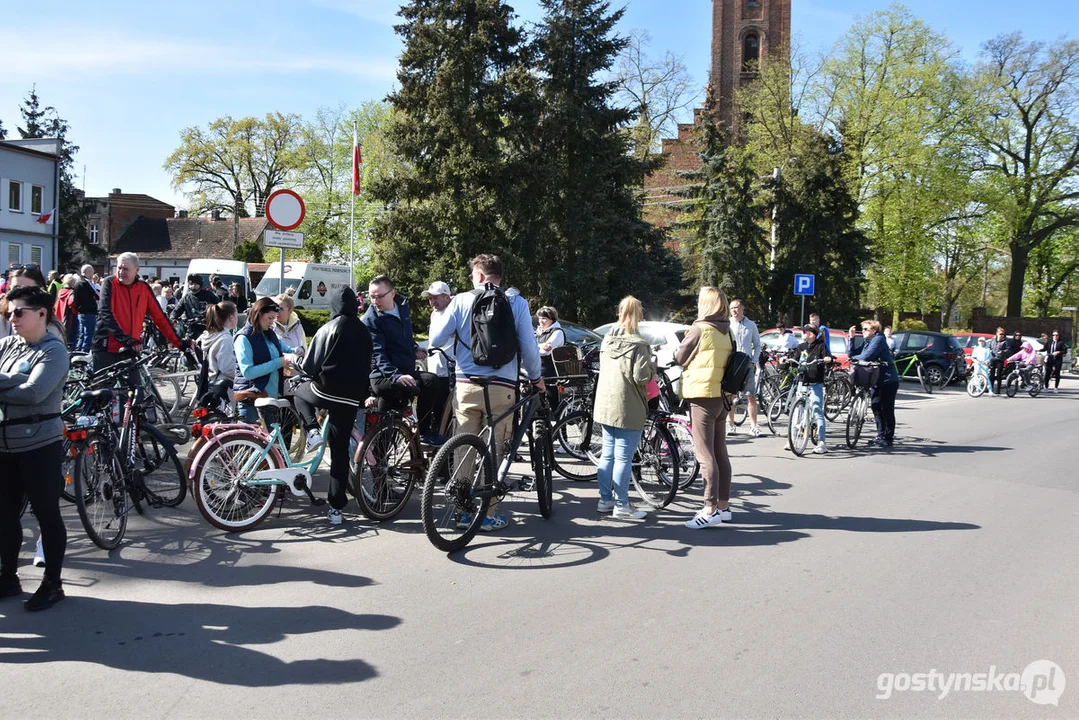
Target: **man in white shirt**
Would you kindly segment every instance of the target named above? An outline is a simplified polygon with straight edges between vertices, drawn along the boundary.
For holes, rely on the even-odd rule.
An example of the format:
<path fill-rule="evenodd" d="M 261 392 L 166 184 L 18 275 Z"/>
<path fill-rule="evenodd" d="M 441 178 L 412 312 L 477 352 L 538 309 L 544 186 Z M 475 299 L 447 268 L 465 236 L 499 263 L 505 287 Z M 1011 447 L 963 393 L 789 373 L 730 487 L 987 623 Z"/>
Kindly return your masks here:
<path fill-rule="evenodd" d="M 730 304 L 730 330 L 737 346 L 737 350 L 749 356 L 750 362 L 750 372 L 745 391 L 750 424 L 750 434 L 755 437 L 759 436 L 757 392 L 757 379 L 759 372 L 758 362 L 761 349 L 760 335 L 756 324 L 745 316 L 744 303 L 739 299 L 733 299 Z M 737 428 L 729 420 L 728 425 L 728 434 L 734 434 Z"/>

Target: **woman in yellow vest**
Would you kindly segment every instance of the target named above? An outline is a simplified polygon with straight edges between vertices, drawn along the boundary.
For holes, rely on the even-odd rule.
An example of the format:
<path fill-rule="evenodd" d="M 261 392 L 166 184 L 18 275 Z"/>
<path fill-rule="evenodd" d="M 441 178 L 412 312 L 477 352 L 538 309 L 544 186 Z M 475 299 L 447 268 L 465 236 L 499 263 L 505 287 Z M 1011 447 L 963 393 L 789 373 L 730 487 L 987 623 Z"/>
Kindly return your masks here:
<path fill-rule="evenodd" d="M 729 302 L 721 289 L 704 286 L 699 292 L 697 320 L 686 334 L 675 356 L 675 361 L 684 368 L 681 380 L 682 395 L 689 403 L 694 446 L 704 484 L 704 507 L 685 525 L 693 530 L 732 521 L 729 503 L 732 472 L 725 442 L 726 420 L 730 405 L 721 388 L 722 379 L 733 347 L 729 331 Z"/>

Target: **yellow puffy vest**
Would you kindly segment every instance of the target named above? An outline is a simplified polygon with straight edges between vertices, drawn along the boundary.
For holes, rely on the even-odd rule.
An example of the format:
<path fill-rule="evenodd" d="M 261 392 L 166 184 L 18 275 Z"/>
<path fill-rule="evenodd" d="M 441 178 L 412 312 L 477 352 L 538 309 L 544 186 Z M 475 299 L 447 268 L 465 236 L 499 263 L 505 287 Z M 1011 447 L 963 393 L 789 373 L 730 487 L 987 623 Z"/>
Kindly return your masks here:
<path fill-rule="evenodd" d="M 695 323 L 701 334 L 697 351 L 683 372 L 681 378 L 681 394 L 684 399 L 701 398 L 715 398 L 722 397 L 721 383 L 733 346 L 729 335 L 721 332 L 708 323 Z"/>

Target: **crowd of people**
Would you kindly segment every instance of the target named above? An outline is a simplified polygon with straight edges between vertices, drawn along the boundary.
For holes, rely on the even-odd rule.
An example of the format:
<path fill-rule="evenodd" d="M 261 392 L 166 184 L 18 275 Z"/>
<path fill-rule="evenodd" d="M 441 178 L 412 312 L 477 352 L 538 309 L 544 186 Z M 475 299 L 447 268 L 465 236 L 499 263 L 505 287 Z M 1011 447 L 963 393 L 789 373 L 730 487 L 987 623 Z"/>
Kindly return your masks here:
<path fill-rule="evenodd" d="M 141 350 L 148 319 L 156 342 L 200 349 L 208 382 L 224 384 L 242 422 L 273 421 L 257 399 L 290 397 L 302 421 L 308 450 L 324 442 L 330 450 L 329 524 L 342 524 L 349 470 L 349 436 L 360 408 L 402 407 L 415 397 L 422 442 L 435 448 L 445 442 L 438 421 L 451 401 L 459 432 L 480 433 L 485 423 L 485 393 L 495 418 L 515 404 L 522 374 L 540 392 L 549 392 L 544 379 L 555 375 L 554 353 L 568 342 L 556 308 L 543 306 L 532 316 L 528 303 L 514 288 L 503 288 L 504 266 L 498 255 L 480 254 L 469 262 L 473 290 L 453 295 L 447 282 L 437 281 L 421 294 L 431 309 L 430 339 L 425 349 L 415 339 L 409 303 L 386 274 L 373 277 L 365 289 L 369 306 L 347 285 L 330 293 L 330 320 L 307 339 L 290 292 L 249 303 L 239 284 L 226 288 L 219 278 L 189 275 L 183 288 L 140 277 L 138 256 L 122 253 L 114 275 L 101 279 L 88 264 L 77 274 L 44 277 L 36 266 L 12 267 L 0 286 L 0 461 L 6 469 L 0 487 L 0 598 L 23 593 L 17 567 L 23 534 L 18 514 L 25 494 L 41 529 L 35 563 L 45 567 L 43 583 L 25 603 L 27 610 L 42 610 L 65 598 L 61 576 L 67 535 L 59 512 L 63 428 L 59 407 L 71 352 L 90 353 L 95 371 L 106 368 Z M 733 399 L 722 382 L 734 351 L 749 355 L 752 369 L 747 380 L 749 434 L 760 435 L 755 391 L 759 380 L 760 333 L 739 298 L 729 301 L 721 289 L 705 286 L 698 295 L 696 319 L 675 352 L 703 481 L 703 503 L 685 526 L 698 529 L 730 522 L 731 463 L 726 445 Z M 645 308 L 629 295 L 617 305 L 617 322 L 600 344 L 594 419 L 603 434 L 598 470 L 598 512 L 623 520 L 641 520 L 647 514 L 629 501 L 632 459 L 644 429 L 656 370 L 652 347 L 639 331 Z M 894 443 L 896 395 L 899 383 L 889 331 L 872 319 L 859 325 L 864 344 L 854 353 L 855 326 L 850 328 L 851 360 L 882 364 L 871 394 L 878 435 L 870 444 L 884 449 Z M 823 389 L 825 366 L 830 362 L 829 331 L 814 312 L 802 330 L 802 340 L 783 345 L 805 365 L 805 377 L 819 424 L 817 453 L 827 453 Z M 1017 334 L 1009 341 L 1001 328 L 991 342 L 980 341 L 973 357 L 988 368 L 999 394 L 1004 362 L 1036 363 L 1037 352 Z M 491 359 L 507 350 L 475 344 L 495 315 L 478 316 L 476 307 L 489 298 L 503 310 L 511 351 L 499 360 Z M 1055 331 L 1046 341 L 1046 385 L 1059 375 L 1066 348 Z M 510 518 L 492 501 L 480 529 L 488 533 L 507 527 Z M 496 447 L 501 448 L 511 428 L 506 421 L 496 425 Z M 328 412 L 327 438 L 320 436 L 317 411 Z"/>

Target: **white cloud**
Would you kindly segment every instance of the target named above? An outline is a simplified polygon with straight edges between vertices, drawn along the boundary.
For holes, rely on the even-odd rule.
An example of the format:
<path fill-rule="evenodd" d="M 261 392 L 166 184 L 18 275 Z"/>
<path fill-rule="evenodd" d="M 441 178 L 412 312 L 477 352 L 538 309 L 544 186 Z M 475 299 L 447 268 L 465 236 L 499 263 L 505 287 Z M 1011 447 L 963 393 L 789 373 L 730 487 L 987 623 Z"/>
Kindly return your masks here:
<path fill-rule="evenodd" d="M 179 39 L 129 31 L 119 32 L 88 28 L 37 29 L 0 29 L 0 46 L 5 49 L 5 82 L 25 82 L 51 78 L 69 79 L 107 74 L 119 75 L 213 73 L 217 76 L 261 71 L 287 73 L 330 72 L 378 81 L 393 80 L 397 69 L 396 61 L 337 52 L 312 52 L 283 46 L 279 52 L 268 51 L 265 42 L 245 45 L 189 39 Z"/>
<path fill-rule="evenodd" d="M 401 20 L 396 15 L 402 4 L 396 0 L 309 0 L 311 5 L 349 14 L 386 26 L 393 26 Z"/>

